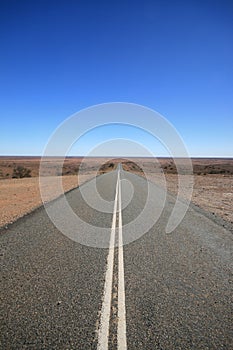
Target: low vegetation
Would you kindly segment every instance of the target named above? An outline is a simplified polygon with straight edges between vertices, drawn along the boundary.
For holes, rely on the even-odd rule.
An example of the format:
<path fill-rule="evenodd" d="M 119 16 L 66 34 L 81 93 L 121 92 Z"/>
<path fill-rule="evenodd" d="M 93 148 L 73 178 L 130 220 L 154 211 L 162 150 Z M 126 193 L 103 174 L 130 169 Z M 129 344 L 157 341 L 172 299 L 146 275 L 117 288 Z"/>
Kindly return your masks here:
<path fill-rule="evenodd" d="M 101 165 L 101 167 L 100 167 L 98 172 L 99 174 L 103 174 L 110 171 L 115 169 L 117 164 L 112 162 L 112 161 L 108 162 L 107 162 Z"/>
<path fill-rule="evenodd" d="M 18 166 L 13 169 L 12 179 L 13 178 L 20 178 L 31 177 L 31 170 L 22 166 Z"/>
<path fill-rule="evenodd" d="M 177 174 L 177 170 L 174 162 L 172 158 L 157 158 L 157 160 L 150 158 L 135 158 L 130 159 L 122 158 L 111 159 L 107 158 L 95 158 L 85 159 L 84 164 L 82 157 L 67 157 L 64 162 L 56 156 L 54 159 L 48 159 L 45 177 L 46 176 L 77 175 L 80 168 L 81 174 L 95 171 L 99 168 L 98 174 L 102 174 L 116 169 L 118 163 L 121 162 L 123 166 L 124 170 L 139 174 L 143 172 L 143 168 L 154 174 L 162 172 L 166 174 Z M 39 177 L 40 157 L 0 157 L 0 179 L 4 179 L 30 177 Z M 193 170 L 194 175 L 212 175 L 233 176 L 233 159 L 192 158 Z"/>

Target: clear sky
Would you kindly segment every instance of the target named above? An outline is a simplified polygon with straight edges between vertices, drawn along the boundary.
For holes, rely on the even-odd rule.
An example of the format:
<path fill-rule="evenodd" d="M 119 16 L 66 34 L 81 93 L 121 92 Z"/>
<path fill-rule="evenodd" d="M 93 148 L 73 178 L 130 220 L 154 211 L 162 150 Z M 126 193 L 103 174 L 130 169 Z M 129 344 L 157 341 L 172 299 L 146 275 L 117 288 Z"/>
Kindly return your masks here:
<path fill-rule="evenodd" d="M 50 135 L 63 120 L 79 110 L 98 103 L 118 101 L 130 102 L 144 105 L 156 110 L 170 121 L 181 135 L 191 156 L 233 156 L 233 0 L 139 1 L 129 1 L 125 0 L 111 1 L 66 0 L 62 1 L 0 0 L 0 119 L 0 155 L 40 155 Z M 86 136 L 76 145 L 75 154 L 80 155 L 85 152 L 97 142 L 101 142 L 109 138 L 109 130 L 103 128 Z M 132 129 L 130 135 L 132 139 L 143 140 L 144 144 L 153 147 L 152 140 Z M 127 130 L 116 126 L 112 133 L 116 137 L 127 136 Z M 158 155 L 166 155 L 166 152 L 158 148 Z"/>

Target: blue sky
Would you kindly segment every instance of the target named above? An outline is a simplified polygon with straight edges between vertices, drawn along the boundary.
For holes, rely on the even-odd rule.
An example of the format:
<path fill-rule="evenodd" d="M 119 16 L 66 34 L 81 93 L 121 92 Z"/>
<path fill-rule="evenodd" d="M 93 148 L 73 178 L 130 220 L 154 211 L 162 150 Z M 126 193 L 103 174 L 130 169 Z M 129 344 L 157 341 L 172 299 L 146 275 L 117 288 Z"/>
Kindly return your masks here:
<path fill-rule="evenodd" d="M 61 122 L 79 110 L 96 104 L 117 101 L 137 103 L 156 110 L 170 121 L 181 135 L 191 156 L 233 156 L 233 5 L 232 1 L 221 0 L 201 1 L 79 1 L 29 1 L 0 0 L 0 114 L 1 118 L 0 137 L 0 155 L 40 155 L 50 135 Z M 166 151 L 159 147 L 157 142 L 135 129 L 125 129 L 115 126 L 110 135 L 117 137 L 127 137 L 127 132 L 131 139 L 141 140 L 158 155 L 166 155 Z M 80 155 L 88 151 L 90 147 L 109 138 L 109 130 L 103 128 L 86 135 L 75 148 L 75 154 Z"/>

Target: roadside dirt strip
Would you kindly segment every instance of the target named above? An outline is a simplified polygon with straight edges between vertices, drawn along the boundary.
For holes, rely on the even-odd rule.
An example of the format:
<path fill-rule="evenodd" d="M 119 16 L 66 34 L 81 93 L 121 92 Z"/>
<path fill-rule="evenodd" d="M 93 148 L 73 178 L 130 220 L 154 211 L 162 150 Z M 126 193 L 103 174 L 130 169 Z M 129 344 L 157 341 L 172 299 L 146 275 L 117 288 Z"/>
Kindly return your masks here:
<path fill-rule="evenodd" d="M 42 202 L 40 194 L 39 181 L 39 177 L 32 178 L 15 179 L 3 180 L 0 181 L 0 227 L 11 223 L 40 206 L 42 205 Z M 76 176 L 63 176 L 62 181 L 63 181 L 64 193 L 80 185 L 89 180 L 95 176 L 95 174 L 90 173 L 86 175 Z M 49 189 L 48 193 L 54 195 L 47 197 L 47 202 L 57 197 L 60 194 L 54 186 L 53 181 L 51 181 L 51 186 L 53 187 Z M 51 176 L 51 180 L 54 178 Z"/>

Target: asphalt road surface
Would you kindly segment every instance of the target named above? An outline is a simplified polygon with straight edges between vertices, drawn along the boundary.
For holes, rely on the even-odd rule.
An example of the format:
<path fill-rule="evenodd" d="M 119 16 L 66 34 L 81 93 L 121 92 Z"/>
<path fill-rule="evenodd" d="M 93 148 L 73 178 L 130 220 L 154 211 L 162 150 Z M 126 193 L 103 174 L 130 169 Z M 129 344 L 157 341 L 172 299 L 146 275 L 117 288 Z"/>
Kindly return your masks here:
<path fill-rule="evenodd" d="M 144 233 L 143 229 L 147 221 L 146 217 L 132 225 L 143 210 L 148 196 L 148 184 L 145 179 L 126 172 L 119 166 L 116 171 L 97 177 L 96 182 L 98 193 L 108 203 L 112 210 L 98 211 L 98 199 L 93 189 L 95 181 L 90 181 L 81 187 L 93 203 L 93 208 L 84 201 L 79 187 L 66 194 L 66 198 L 75 213 L 88 225 L 70 226 L 77 240 L 71 240 L 59 231 L 50 220 L 44 208 L 40 208 L 0 232 L 1 256 L 1 306 L 0 349 L 81 349 L 155 350 L 200 349 L 233 349 L 232 324 L 232 233 L 206 216 L 205 214 L 191 205 L 181 224 L 170 234 L 165 233 L 165 228 L 175 202 L 174 196 L 168 195 L 160 219 Z M 148 213 L 148 221 L 161 210 L 164 194 L 162 189 L 154 185 Z M 55 208 L 59 213 L 62 223 L 67 221 L 59 199 L 49 204 L 50 208 Z M 96 238 L 88 230 L 89 224 L 96 228 Z M 102 227 L 103 235 L 98 234 Z M 86 242 L 89 246 L 78 242 Z"/>

